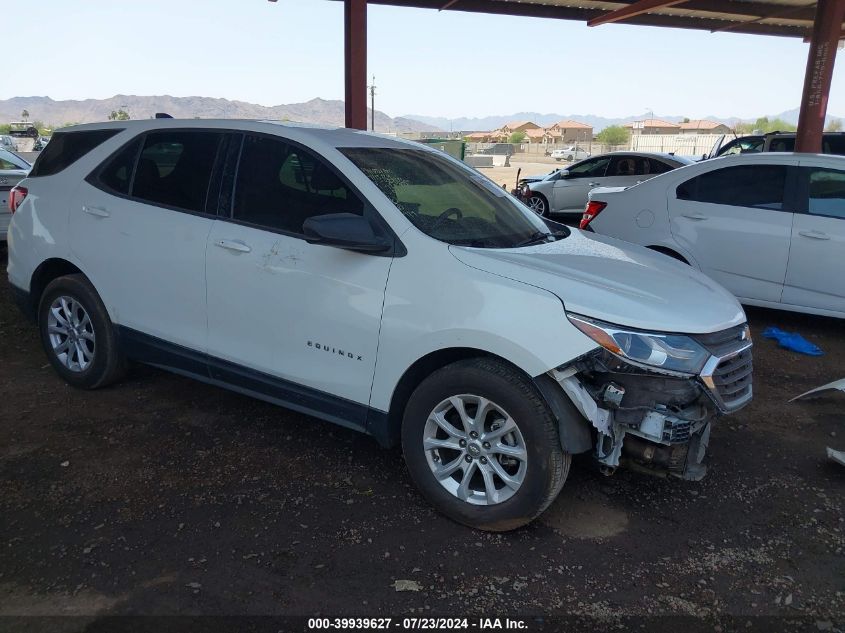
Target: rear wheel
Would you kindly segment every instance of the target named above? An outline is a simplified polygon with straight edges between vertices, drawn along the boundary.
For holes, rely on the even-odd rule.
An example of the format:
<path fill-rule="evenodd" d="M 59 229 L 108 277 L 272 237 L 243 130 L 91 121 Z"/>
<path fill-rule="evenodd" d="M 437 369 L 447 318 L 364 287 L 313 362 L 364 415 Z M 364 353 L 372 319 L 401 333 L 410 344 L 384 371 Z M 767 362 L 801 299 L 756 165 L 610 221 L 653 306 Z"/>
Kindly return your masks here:
<path fill-rule="evenodd" d="M 439 511 L 456 521 L 476 528 L 493 531 L 511 530 L 528 523 L 541 513 L 557 496 L 568 473 L 570 456 L 562 451 L 554 417 L 530 380 L 519 371 L 502 362 L 491 359 L 473 359 L 452 364 L 434 373 L 421 383 L 409 399 L 402 426 L 403 452 L 412 478 L 423 494 Z"/>
<path fill-rule="evenodd" d="M 107 385 L 121 377 L 125 371 L 126 363 L 118 348 L 115 332 L 105 307 L 90 282 L 81 273 L 57 278 L 47 285 L 41 298 L 38 311 L 38 320 L 42 343 L 50 363 L 63 379 L 71 385 L 86 389 L 92 389 Z"/>

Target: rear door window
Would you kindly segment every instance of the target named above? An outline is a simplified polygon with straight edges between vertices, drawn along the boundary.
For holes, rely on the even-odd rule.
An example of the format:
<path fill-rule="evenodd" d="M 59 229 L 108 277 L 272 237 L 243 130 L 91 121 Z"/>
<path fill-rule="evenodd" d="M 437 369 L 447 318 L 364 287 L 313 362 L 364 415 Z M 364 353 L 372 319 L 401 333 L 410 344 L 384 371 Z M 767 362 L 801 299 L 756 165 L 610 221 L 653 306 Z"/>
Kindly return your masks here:
<path fill-rule="evenodd" d="M 808 210 L 810 214 L 841 218 L 845 219 L 845 171 L 819 168 L 812 168 L 809 174 L 809 197 Z"/>
<path fill-rule="evenodd" d="M 99 168 L 96 177 L 87 179 L 94 185 L 109 192 L 124 195 L 129 195 L 131 179 L 143 138 L 137 138 L 126 145 L 105 161 L 104 165 Z"/>
<path fill-rule="evenodd" d="M 838 134 L 824 135 L 823 140 L 823 153 L 838 155 L 845 155 L 845 134 Z"/>
<path fill-rule="evenodd" d="M 176 130 L 147 133 L 137 164 L 131 186 L 131 196 L 142 201 L 192 212 L 205 212 L 208 200 L 212 171 L 224 136 L 223 132 L 188 130 Z"/>
<path fill-rule="evenodd" d="M 88 153 L 93 149 L 123 130 L 119 128 L 112 128 L 103 130 L 91 130 L 67 132 L 56 132 L 46 147 L 39 155 L 29 175 L 30 178 L 53 175 L 62 171 Z"/>
<path fill-rule="evenodd" d="M 678 186 L 676 191 L 677 199 L 723 205 L 778 210 L 783 210 L 784 197 L 787 169 L 785 165 L 743 165 L 714 170 L 689 180 Z"/>
<path fill-rule="evenodd" d="M 649 159 L 649 174 L 654 175 L 664 173 L 670 171 L 674 168 L 672 165 L 656 159 Z"/>

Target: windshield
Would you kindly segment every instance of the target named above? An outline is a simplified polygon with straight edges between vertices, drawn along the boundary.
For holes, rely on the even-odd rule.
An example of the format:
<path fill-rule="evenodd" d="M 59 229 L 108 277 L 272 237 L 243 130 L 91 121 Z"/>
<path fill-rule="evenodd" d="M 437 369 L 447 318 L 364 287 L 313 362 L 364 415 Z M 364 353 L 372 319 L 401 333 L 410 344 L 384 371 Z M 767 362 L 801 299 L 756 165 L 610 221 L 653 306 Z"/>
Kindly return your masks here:
<path fill-rule="evenodd" d="M 414 149 L 378 148 L 339 148 L 341 152 L 359 168 L 395 205 L 416 227 L 431 237 L 452 244 L 486 248 L 511 248 L 556 238 L 539 217 L 486 177 L 438 152 Z"/>
<path fill-rule="evenodd" d="M 10 151 L 4 149 L 0 149 L 0 159 L 12 164 L 15 167 L 7 167 L 3 169 L 14 169 L 29 170 L 32 166 L 21 157 Z"/>

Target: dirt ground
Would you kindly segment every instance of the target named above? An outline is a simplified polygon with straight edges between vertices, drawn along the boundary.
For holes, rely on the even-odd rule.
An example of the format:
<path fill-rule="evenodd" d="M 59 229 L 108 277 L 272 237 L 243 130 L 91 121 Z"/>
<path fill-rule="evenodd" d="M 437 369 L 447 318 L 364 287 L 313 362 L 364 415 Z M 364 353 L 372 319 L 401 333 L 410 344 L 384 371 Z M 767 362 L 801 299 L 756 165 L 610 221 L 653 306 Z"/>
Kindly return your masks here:
<path fill-rule="evenodd" d="M 34 329 L 13 307 L 4 274 L 0 295 L 0 615 L 84 615 L 90 618 L 54 621 L 49 631 L 96 630 L 97 618 L 117 614 L 176 614 L 378 616 L 583 616 L 594 624 L 632 625 L 638 631 L 694 629 L 662 615 L 692 616 L 710 631 L 786 630 L 789 616 L 804 630 L 837 630 L 845 624 L 845 517 L 845 468 L 825 461 L 825 446 L 845 448 L 845 393 L 789 404 L 788 398 L 845 375 L 845 331 L 842 321 L 755 309 L 748 310 L 755 339 L 755 400 L 747 409 L 719 421 L 711 439 L 708 477 L 696 484 L 626 472 L 605 479 L 584 456 L 575 459 L 565 489 L 548 511 L 530 526 L 508 534 L 486 534 L 462 527 L 437 514 L 413 488 L 398 451 L 384 450 L 366 436 L 156 369 L 138 367 L 120 384 L 93 393 L 76 390 L 63 383 L 48 365 Z M 801 333 L 827 352 L 817 359 L 782 350 L 759 334 L 768 324 Z M 0 618 L 0 630 L 35 630 L 37 621 Z"/>

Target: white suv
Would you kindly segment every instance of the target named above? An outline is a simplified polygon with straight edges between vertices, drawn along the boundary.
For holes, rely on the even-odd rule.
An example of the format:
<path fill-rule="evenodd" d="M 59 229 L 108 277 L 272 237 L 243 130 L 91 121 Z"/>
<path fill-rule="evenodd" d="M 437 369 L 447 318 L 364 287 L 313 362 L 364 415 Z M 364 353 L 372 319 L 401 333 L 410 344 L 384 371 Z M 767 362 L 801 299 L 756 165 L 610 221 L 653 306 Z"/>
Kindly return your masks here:
<path fill-rule="evenodd" d="M 486 530 L 507 530 L 529 522 L 551 503 L 566 480 L 571 454 L 592 451 L 606 472 L 627 461 L 680 477 L 699 478 L 712 419 L 751 400 L 751 344 L 742 308 L 728 292 L 692 268 L 646 249 L 545 222 L 490 180 L 441 152 L 413 143 L 346 129 L 322 129 L 265 122 L 152 120 L 78 126 L 56 133 L 27 178 L 14 190 L 8 274 L 22 308 L 36 317 L 46 352 L 55 370 L 73 386 L 96 389 L 120 377 L 128 359 L 152 364 L 368 433 L 387 446 L 401 442 L 410 474 L 425 496 L 450 518 Z"/>

